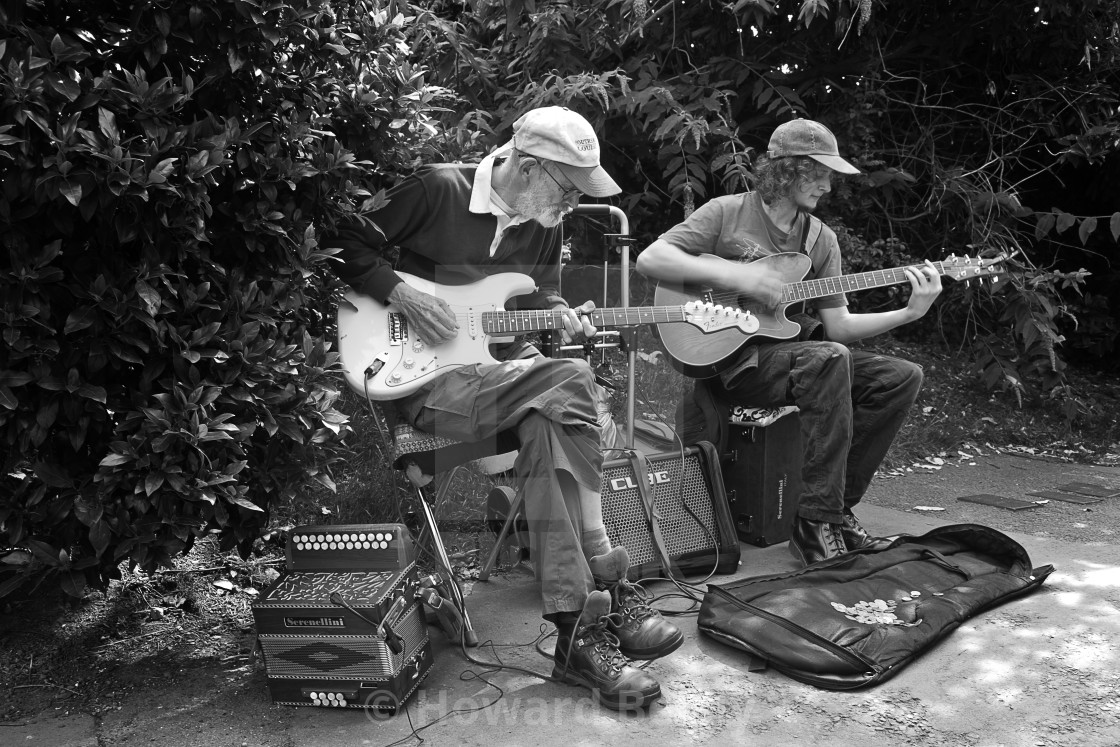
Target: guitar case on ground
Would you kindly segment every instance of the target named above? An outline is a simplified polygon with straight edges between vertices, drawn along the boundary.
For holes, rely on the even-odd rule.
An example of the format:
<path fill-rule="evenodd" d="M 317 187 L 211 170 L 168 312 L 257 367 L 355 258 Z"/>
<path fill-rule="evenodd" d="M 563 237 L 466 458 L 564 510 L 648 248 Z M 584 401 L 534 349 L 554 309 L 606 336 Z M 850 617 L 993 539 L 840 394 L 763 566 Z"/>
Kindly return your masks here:
<path fill-rule="evenodd" d="M 888 679 L 975 614 L 1037 590 L 1054 569 L 1050 564 L 1033 569 L 1025 548 L 997 530 L 973 524 L 943 526 L 920 536 L 901 536 L 884 549 L 853 552 L 794 571 L 739 580 L 723 585 L 709 585 L 697 619 L 700 631 L 717 640 L 747 652 L 752 658 L 752 672 L 770 666 L 794 679 L 825 689 L 845 690 L 874 685 Z"/>

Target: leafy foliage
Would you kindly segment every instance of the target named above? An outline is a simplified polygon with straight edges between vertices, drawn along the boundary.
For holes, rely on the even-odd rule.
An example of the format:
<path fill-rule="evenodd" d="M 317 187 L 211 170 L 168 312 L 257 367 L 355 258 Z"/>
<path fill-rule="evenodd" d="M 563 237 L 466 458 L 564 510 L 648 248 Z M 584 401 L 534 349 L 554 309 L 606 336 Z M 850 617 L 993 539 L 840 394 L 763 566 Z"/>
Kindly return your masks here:
<path fill-rule="evenodd" d="M 329 488 L 348 423 L 336 408 L 337 360 L 329 348 L 336 287 L 316 238 L 343 215 L 381 203 L 380 189 L 426 161 L 473 160 L 504 138 L 510 124 L 529 107 L 559 103 L 581 111 L 603 134 L 605 163 L 625 189 L 619 200 L 641 245 L 710 197 L 750 187 L 752 161 L 778 122 L 804 115 L 830 124 L 863 175 L 836 183 L 823 217 L 836 226 L 856 272 L 954 253 L 1015 254 L 1006 280 L 993 289 L 953 287 L 938 308 L 943 337 L 974 346 L 982 382 L 1025 396 L 1036 386 L 1073 418 L 1084 407 L 1065 375 L 1065 352 L 1115 356 L 1120 300 L 1110 259 L 1119 237 L 1120 155 L 1120 8 L 1105 0 L 1042 0 L 1025 12 L 998 0 L 969 3 L 908 3 L 865 0 L 430 0 L 203 0 L 78 4 L 35 1 L 0 8 L 0 222 L 3 226 L 0 386 L 0 547 L 9 546 L 0 596 L 29 577 L 58 576 L 72 593 L 111 576 L 121 560 L 148 569 L 164 564 L 207 531 L 245 552 L 273 509 L 315 483 Z M 896 303 L 899 287 L 856 303 Z"/>
<path fill-rule="evenodd" d="M 218 532 L 224 545 L 247 552 L 277 501 L 292 500 L 310 482 L 330 487 L 347 419 L 336 409 L 338 360 L 327 344 L 333 288 L 316 234 L 373 197 L 370 187 L 411 165 L 435 130 L 431 111 L 445 94 L 401 61 L 402 23 L 372 2 L 198 0 L 192 3 L 29 3 L 21 17 L 6 15 L 0 51 L 0 156 L 4 249 L 0 267 L 3 349 L 0 365 L 0 437 L 4 445 L 0 492 L 0 547 L 24 548 L 6 555 L 0 596 L 31 578 L 57 577 L 68 592 L 79 596 L 87 581 L 105 582 L 124 560 L 147 571 L 168 563 L 203 533 Z M 362 144 L 359 155 L 343 146 L 341 135 Z"/>
<path fill-rule="evenodd" d="M 459 69 L 455 85 L 473 105 L 494 113 L 500 127 L 531 106 L 560 103 L 578 109 L 601 126 L 609 168 L 625 186 L 620 201 L 643 238 L 654 237 L 705 199 L 749 187 L 751 157 L 765 147 L 771 128 L 790 117 L 807 116 L 829 123 L 863 174 L 837 186 L 825 217 L 846 227 L 856 246 L 904 247 L 915 257 L 937 259 L 949 252 L 1016 255 L 1009 282 L 998 287 L 1010 301 L 991 301 L 984 293 L 955 290 L 945 296 L 941 318 L 949 336 L 978 340 L 991 333 L 1007 344 L 977 346 L 979 366 L 990 371 L 996 362 L 1016 377 L 982 377 L 991 386 L 1027 387 L 1031 380 L 1048 392 L 1064 385 L 1059 346 L 1073 336 L 1077 350 L 1114 353 L 1119 302 L 1093 281 L 1112 272 L 1107 259 L 1120 239 L 1120 213 L 1114 212 L 1120 185 L 1106 179 L 1120 160 L 1120 9 L 1114 2 L 1047 0 L 1022 13 L 997 0 L 966 4 L 890 3 L 861 0 L 743 0 L 736 2 L 479 0 L 464 8 L 452 3 L 460 34 L 454 46 L 432 47 L 429 63 L 442 71 L 463 48 L 471 47 L 469 70 Z M 1072 323 L 1088 312 L 1096 323 L 1079 327 Z M 899 265 L 904 258 L 887 255 L 882 264 Z"/>

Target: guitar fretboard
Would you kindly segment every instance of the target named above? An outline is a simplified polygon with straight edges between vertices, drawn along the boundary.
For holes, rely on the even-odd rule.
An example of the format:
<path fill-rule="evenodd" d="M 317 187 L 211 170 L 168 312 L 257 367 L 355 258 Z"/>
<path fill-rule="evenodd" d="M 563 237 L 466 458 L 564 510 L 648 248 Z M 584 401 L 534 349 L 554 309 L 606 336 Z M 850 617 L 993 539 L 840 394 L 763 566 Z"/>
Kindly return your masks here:
<path fill-rule="evenodd" d="M 783 285 L 783 303 L 794 302 L 847 292 L 886 286 L 908 282 L 908 278 L 904 271 L 907 268 L 891 268 L 862 273 L 795 282 Z M 946 274 L 943 263 L 939 261 L 932 263 L 940 274 Z M 916 270 L 920 271 L 920 266 L 911 266 Z"/>
<path fill-rule="evenodd" d="M 564 311 L 555 310 L 490 311 L 480 314 L 483 330 L 489 334 L 514 334 L 542 330 L 562 329 L 563 325 Z M 594 326 L 603 327 L 628 326 L 686 321 L 685 306 L 661 306 L 656 307 L 612 308 L 595 309 L 589 315 Z"/>

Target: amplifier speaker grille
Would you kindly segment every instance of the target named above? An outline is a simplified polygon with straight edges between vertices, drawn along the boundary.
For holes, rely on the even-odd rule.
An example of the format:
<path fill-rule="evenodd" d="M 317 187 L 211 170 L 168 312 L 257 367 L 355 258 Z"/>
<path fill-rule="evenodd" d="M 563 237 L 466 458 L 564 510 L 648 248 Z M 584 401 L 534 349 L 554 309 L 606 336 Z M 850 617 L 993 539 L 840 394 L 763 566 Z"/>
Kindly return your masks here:
<path fill-rule="evenodd" d="M 683 572 L 727 572 L 735 569 L 739 556 L 739 544 L 731 524 L 719 470 L 712 468 L 714 453 L 708 448 L 691 447 L 684 452 L 670 452 L 648 455 L 649 472 L 642 477 L 651 487 L 662 539 L 669 558 L 678 563 Z M 631 460 L 610 460 L 604 465 L 602 489 L 604 520 L 611 543 L 627 547 L 631 560 L 631 578 L 655 576 L 661 571 L 654 539 L 647 521 L 647 514 Z"/>

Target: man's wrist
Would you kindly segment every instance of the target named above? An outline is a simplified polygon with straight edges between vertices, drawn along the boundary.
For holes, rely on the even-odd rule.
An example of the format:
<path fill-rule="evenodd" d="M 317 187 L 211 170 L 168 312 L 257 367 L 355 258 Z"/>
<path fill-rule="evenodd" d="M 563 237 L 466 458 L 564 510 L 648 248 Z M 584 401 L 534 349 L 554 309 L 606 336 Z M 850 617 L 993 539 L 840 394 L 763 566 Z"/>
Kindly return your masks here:
<path fill-rule="evenodd" d="M 544 294 L 542 299 L 546 308 L 553 309 L 570 308 L 570 305 L 564 297 L 554 293 Z"/>
<path fill-rule="evenodd" d="M 908 306 L 903 309 L 903 324 L 908 324 L 918 320 L 924 316 L 924 312 Z"/>
<path fill-rule="evenodd" d="M 369 293 L 375 298 L 387 303 L 393 303 L 400 300 L 401 286 L 406 285 L 400 277 L 394 272 L 389 274 L 378 276 L 372 284 Z"/>
<path fill-rule="evenodd" d="M 399 281 L 391 286 L 386 297 L 386 301 L 393 303 L 400 301 L 403 293 L 405 292 L 407 287 L 403 282 L 398 280 Z"/>

